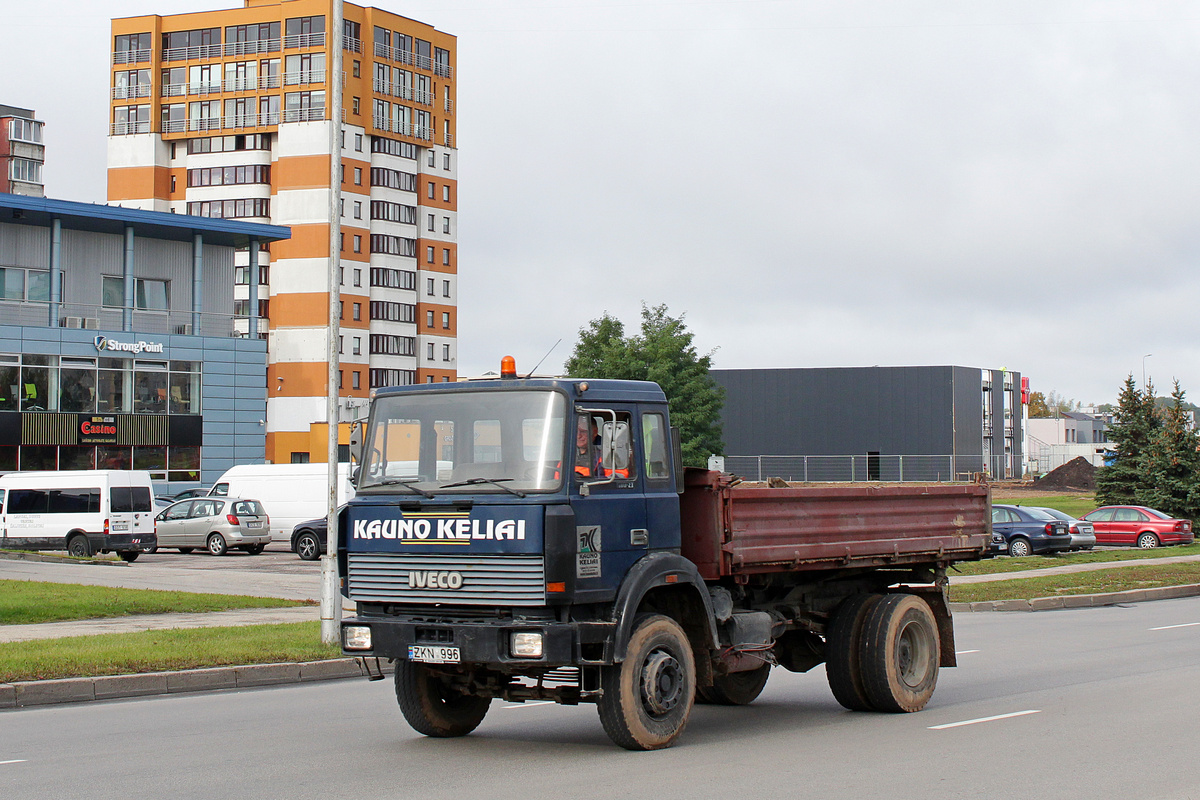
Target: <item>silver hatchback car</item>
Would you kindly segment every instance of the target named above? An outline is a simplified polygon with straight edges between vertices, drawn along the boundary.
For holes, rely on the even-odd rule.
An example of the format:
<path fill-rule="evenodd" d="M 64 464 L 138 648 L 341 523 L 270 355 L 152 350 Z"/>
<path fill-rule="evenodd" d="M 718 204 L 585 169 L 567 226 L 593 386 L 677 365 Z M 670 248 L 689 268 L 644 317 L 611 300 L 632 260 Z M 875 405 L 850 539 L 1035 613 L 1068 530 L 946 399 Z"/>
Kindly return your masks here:
<path fill-rule="evenodd" d="M 198 548 L 205 548 L 213 555 L 222 556 L 230 549 L 242 549 L 252 555 L 259 554 L 271 540 L 269 518 L 260 502 L 252 499 L 221 497 L 203 497 L 176 502 L 159 513 L 155 519 L 159 548 L 176 548 L 182 553 L 189 553 Z"/>

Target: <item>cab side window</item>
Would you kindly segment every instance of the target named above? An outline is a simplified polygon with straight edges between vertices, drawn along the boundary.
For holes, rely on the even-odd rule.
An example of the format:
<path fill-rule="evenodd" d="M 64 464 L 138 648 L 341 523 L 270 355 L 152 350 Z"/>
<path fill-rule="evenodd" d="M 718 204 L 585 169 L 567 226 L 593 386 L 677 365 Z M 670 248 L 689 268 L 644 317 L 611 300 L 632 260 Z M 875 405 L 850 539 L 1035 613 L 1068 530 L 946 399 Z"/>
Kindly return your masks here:
<path fill-rule="evenodd" d="M 576 434 L 575 473 L 577 479 L 589 481 L 602 480 L 615 477 L 619 480 L 636 477 L 636 464 L 633 456 L 631 415 L 627 412 L 618 412 L 614 415 L 593 412 L 580 417 Z"/>
<path fill-rule="evenodd" d="M 667 440 L 665 421 L 663 415 L 655 413 L 648 413 L 642 415 L 642 430 L 644 461 L 644 471 L 648 480 L 670 479 L 670 458 Z"/>

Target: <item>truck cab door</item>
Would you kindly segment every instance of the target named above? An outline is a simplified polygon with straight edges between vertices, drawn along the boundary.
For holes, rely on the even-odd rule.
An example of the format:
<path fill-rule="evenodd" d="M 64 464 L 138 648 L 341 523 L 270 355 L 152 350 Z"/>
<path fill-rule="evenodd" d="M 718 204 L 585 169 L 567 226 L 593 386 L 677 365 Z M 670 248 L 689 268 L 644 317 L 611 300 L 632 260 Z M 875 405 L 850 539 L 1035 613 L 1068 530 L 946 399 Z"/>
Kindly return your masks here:
<path fill-rule="evenodd" d="M 575 602 L 601 602 L 612 599 L 629 567 L 646 553 L 648 524 L 642 472 L 635 440 L 638 436 L 636 407 L 625 403 L 580 409 L 578 418 L 589 426 L 586 436 L 578 431 L 571 473 L 571 503 L 575 520 Z M 581 446 L 586 437 L 589 446 Z"/>

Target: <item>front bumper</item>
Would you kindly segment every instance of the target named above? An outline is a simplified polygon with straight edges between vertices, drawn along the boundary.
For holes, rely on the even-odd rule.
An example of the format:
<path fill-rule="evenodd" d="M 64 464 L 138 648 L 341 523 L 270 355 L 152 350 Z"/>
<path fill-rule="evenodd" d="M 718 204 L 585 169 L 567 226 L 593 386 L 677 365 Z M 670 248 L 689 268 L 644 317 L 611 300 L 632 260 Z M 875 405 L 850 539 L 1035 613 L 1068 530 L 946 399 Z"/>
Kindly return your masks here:
<path fill-rule="evenodd" d="M 509 671 L 532 668 L 536 669 L 572 665 L 611 663 L 612 647 L 616 626 L 613 622 L 562 622 L 532 619 L 504 619 L 477 621 L 421 620 L 372 616 L 359 616 L 343 619 L 342 626 L 365 626 L 371 629 L 371 650 L 342 649 L 347 655 L 407 660 L 411 644 L 459 648 L 461 663 L 487 665 Z M 539 658 L 514 657 L 510 650 L 511 635 L 518 632 L 541 632 L 543 639 L 543 655 Z"/>

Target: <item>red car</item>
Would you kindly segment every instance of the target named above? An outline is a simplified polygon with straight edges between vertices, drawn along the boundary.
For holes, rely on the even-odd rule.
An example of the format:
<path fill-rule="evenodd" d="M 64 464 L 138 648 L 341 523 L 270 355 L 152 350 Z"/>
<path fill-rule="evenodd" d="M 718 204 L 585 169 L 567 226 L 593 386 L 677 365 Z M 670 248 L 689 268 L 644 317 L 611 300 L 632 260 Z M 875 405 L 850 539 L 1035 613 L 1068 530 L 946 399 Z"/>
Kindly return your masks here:
<path fill-rule="evenodd" d="M 1191 520 L 1175 519 L 1154 509 L 1142 506 L 1103 506 L 1080 518 L 1093 524 L 1097 545 L 1128 545 L 1150 550 L 1161 545 L 1191 544 L 1194 539 Z"/>

